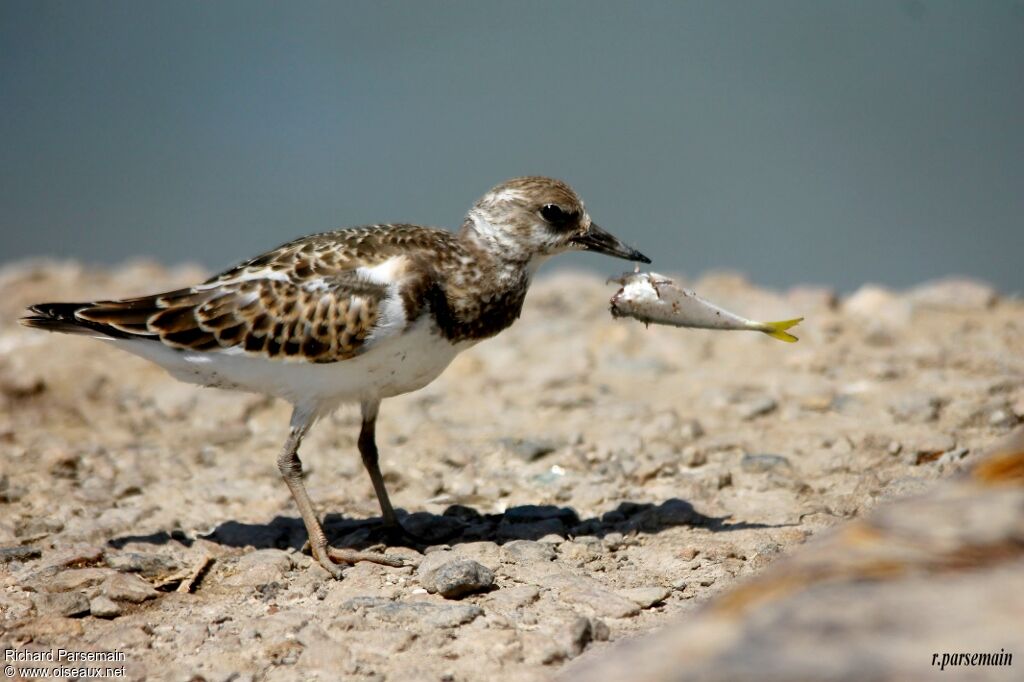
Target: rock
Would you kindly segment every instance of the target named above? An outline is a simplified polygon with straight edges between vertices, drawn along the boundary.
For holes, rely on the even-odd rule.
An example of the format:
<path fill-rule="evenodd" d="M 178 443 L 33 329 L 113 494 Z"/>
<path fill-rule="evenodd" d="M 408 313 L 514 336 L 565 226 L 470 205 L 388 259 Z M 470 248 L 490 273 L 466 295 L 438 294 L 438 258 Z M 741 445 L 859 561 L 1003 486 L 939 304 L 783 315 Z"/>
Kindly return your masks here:
<path fill-rule="evenodd" d="M 174 573 L 180 568 L 180 564 L 172 558 L 161 554 L 136 552 L 123 552 L 125 553 L 108 554 L 106 558 L 107 566 L 120 571 L 138 573 L 147 578 L 156 578 L 166 576 Z"/>
<path fill-rule="evenodd" d="M 89 611 L 94 617 L 109 619 L 116 618 L 122 614 L 122 608 L 118 603 L 106 596 L 101 595 L 92 599 L 89 603 Z"/>
<path fill-rule="evenodd" d="M 611 591 L 595 579 L 570 574 L 548 576 L 544 581 L 545 585 L 557 590 L 559 599 L 575 607 L 588 615 L 613 618 L 624 618 L 636 615 L 640 610 L 636 603 Z"/>
<path fill-rule="evenodd" d="M 536 439 L 512 438 L 503 438 L 498 441 L 501 446 L 521 459 L 528 462 L 533 461 L 553 452 L 558 448 L 558 444 L 552 441 Z"/>
<path fill-rule="evenodd" d="M 637 588 L 630 588 L 616 591 L 619 595 L 631 601 L 643 609 L 649 608 L 667 599 L 671 593 L 668 589 L 661 587 L 639 587 Z"/>
<path fill-rule="evenodd" d="M 550 561 L 555 558 L 555 552 L 551 545 L 529 540 L 515 540 L 502 546 L 501 551 L 503 560 L 514 562 L 539 562 Z"/>
<path fill-rule="evenodd" d="M 902 397 L 891 403 L 889 407 L 890 411 L 896 420 L 900 422 L 919 423 L 925 423 L 934 421 L 938 419 L 943 402 L 938 396 L 927 394 L 910 394 Z"/>
<path fill-rule="evenodd" d="M 741 419 L 746 420 L 752 420 L 758 417 L 766 415 L 774 411 L 777 407 L 777 400 L 768 396 L 763 396 L 741 403 L 738 407 L 738 413 Z"/>
<path fill-rule="evenodd" d="M 986 283 L 970 279 L 953 277 L 924 283 L 910 290 L 907 295 L 910 301 L 917 307 L 962 311 L 975 311 L 986 310 L 994 305 L 999 297 L 995 289 Z"/>
<path fill-rule="evenodd" d="M 448 599 L 456 599 L 472 593 L 488 590 L 494 583 L 494 572 L 475 561 L 468 559 L 454 559 L 419 574 L 421 586 L 429 592 L 439 594 Z"/>
<path fill-rule="evenodd" d="M 69 546 L 43 556 L 47 567 L 57 567 L 61 568 L 80 567 L 95 565 L 103 559 L 105 550 L 101 547 L 82 545 Z"/>
<path fill-rule="evenodd" d="M 415 512 L 402 519 L 401 524 L 406 531 L 431 543 L 437 543 L 452 539 L 461 534 L 466 527 L 466 522 L 454 515 L 437 516 L 426 512 Z"/>
<path fill-rule="evenodd" d="M 79 617 L 88 615 L 90 608 L 90 601 L 82 592 L 61 592 L 42 595 L 38 609 L 45 614 L 66 617 Z"/>
<path fill-rule="evenodd" d="M 243 556 L 236 562 L 234 574 L 224 580 L 224 585 L 231 586 L 239 586 L 258 587 L 282 580 L 284 576 L 292 567 L 292 560 L 289 554 L 281 550 L 275 549 L 264 549 L 251 552 Z"/>
<path fill-rule="evenodd" d="M 11 484 L 8 476 L 5 474 L 0 477 L 0 503 L 14 503 L 20 501 L 28 492 L 24 486 L 15 485 Z"/>
<path fill-rule="evenodd" d="M 863 286 L 846 299 L 842 305 L 843 312 L 869 320 L 879 320 L 890 325 L 900 327 L 905 325 L 909 322 L 912 315 L 912 307 L 909 301 L 901 298 L 886 288 L 875 285 L 868 284 Z"/>
<path fill-rule="evenodd" d="M 780 472 L 788 472 L 792 470 L 792 466 L 789 460 L 784 456 L 773 454 L 746 454 L 741 458 L 740 465 L 741 470 L 747 473 L 757 474 L 761 473 Z"/>
<path fill-rule="evenodd" d="M 66 570 L 61 572 L 43 584 L 41 589 L 51 592 L 64 592 L 87 589 L 101 584 L 117 573 L 110 569 L 104 568 L 83 568 Z"/>
<path fill-rule="evenodd" d="M 696 419 L 686 419 L 680 426 L 678 432 L 680 437 L 685 441 L 690 441 L 697 440 L 705 434 L 705 430 L 700 422 Z"/>
<path fill-rule="evenodd" d="M 40 548 L 27 546 L 12 546 L 10 547 L 0 547 L 0 564 L 16 561 L 22 562 L 38 558 L 42 555 Z"/>
<path fill-rule="evenodd" d="M 124 574 L 118 573 L 108 578 L 101 587 L 101 594 L 113 600 L 134 603 L 141 603 L 159 596 L 159 592 L 153 588 L 151 584 L 134 574 Z"/>
<path fill-rule="evenodd" d="M 359 612 L 368 620 L 407 627 L 419 625 L 428 628 L 452 628 L 468 623 L 483 614 L 483 610 L 477 606 L 460 604 L 437 604 L 421 601 L 394 602 L 378 597 L 364 597 L 351 600 L 341 605 L 341 609 Z"/>

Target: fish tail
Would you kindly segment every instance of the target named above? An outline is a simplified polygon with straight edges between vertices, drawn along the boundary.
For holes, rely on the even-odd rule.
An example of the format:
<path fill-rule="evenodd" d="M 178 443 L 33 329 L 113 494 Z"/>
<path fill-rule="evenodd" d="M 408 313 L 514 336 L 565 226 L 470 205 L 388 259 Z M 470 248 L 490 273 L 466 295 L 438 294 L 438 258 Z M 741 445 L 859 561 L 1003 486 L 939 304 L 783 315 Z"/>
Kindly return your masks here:
<path fill-rule="evenodd" d="M 783 321 L 765 322 L 763 332 L 772 337 L 782 341 L 790 343 L 798 341 L 797 337 L 785 331 L 801 322 L 804 318 L 803 317 Z"/>

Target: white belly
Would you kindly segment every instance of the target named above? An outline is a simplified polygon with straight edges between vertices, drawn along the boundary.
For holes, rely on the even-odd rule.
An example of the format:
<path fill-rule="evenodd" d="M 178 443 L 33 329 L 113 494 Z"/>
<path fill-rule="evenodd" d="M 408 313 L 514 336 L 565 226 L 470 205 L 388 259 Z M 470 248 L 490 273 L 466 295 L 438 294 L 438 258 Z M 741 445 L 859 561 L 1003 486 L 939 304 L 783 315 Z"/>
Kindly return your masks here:
<path fill-rule="evenodd" d="M 362 354 L 344 361 L 319 364 L 297 361 L 272 360 L 240 353 L 176 351 L 153 341 L 111 340 L 117 346 L 159 364 L 180 380 L 203 385 L 273 395 L 297 405 L 315 405 L 328 410 L 341 403 L 377 400 L 417 390 L 438 377 L 459 352 L 471 346 L 471 342 L 453 344 L 432 330 L 429 318 L 425 316 L 405 332 L 391 336 L 371 346 Z"/>

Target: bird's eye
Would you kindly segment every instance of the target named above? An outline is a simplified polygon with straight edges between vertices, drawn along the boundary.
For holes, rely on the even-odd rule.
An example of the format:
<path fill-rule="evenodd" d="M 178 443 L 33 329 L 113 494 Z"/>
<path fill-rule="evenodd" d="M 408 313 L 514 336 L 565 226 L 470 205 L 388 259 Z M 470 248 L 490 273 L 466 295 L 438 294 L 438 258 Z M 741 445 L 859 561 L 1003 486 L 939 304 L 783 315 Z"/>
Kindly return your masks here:
<path fill-rule="evenodd" d="M 556 204 L 546 204 L 540 210 L 540 214 L 543 219 L 550 224 L 557 226 L 564 225 L 573 220 L 575 214 L 564 210 Z"/>

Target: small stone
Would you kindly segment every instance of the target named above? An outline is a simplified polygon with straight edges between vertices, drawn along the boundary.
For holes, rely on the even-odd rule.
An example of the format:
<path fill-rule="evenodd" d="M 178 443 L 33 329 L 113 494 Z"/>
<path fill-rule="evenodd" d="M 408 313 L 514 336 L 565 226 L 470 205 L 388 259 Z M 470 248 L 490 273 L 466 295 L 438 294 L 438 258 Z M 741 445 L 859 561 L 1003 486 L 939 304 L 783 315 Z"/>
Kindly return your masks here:
<path fill-rule="evenodd" d="M 52 615 L 67 617 L 79 617 L 87 615 L 90 609 L 89 599 L 82 592 L 63 592 L 43 595 L 39 607 L 42 612 Z"/>
<path fill-rule="evenodd" d="M 171 558 L 158 553 L 125 552 L 106 556 L 107 566 L 120 571 L 138 573 L 147 578 L 156 578 L 172 574 L 179 570 L 180 566 L 178 562 Z"/>
<path fill-rule="evenodd" d="M 503 559 L 507 561 L 524 563 L 531 562 L 541 562 L 550 561 L 555 558 L 555 552 L 551 545 L 529 540 L 515 540 L 502 546 L 501 550 Z"/>
<path fill-rule="evenodd" d="M 939 416 L 943 401 L 936 396 L 928 394 L 912 394 L 903 397 L 890 404 L 889 409 L 895 419 L 900 422 L 917 423 L 925 423 L 935 421 Z"/>
<path fill-rule="evenodd" d="M 702 466 L 707 463 L 707 453 L 702 449 L 692 445 L 686 447 L 682 450 L 681 457 L 682 463 L 687 466 L 692 468 Z"/>
<path fill-rule="evenodd" d="M 118 603 L 106 596 L 102 595 L 96 597 L 89 602 L 89 611 L 94 617 L 109 619 L 116 618 L 122 614 L 122 608 Z"/>
<path fill-rule="evenodd" d="M 998 409 L 990 413 L 988 421 L 991 426 L 1002 428 L 1008 428 L 1017 424 L 1018 420 L 1016 416 L 1010 410 Z"/>
<path fill-rule="evenodd" d="M 82 568 L 62 571 L 44 584 L 43 589 L 49 592 L 66 592 L 87 589 L 101 584 L 117 573 L 107 568 Z"/>
<path fill-rule="evenodd" d="M 341 604 L 342 609 L 362 612 L 368 620 L 408 627 L 418 625 L 428 628 L 452 628 L 468 623 L 483 614 L 483 610 L 477 606 L 460 604 L 435 604 L 423 601 L 394 602 L 378 597 L 360 597 Z"/>
<path fill-rule="evenodd" d="M 42 555 L 40 548 L 27 546 L 12 546 L 10 547 L 0 547 L 0 564 L 16 561 L 22 562 L 38 558 Z"/>
<path fill-rule="evenodd" d="M 230 586 L 239 586 L 258 587 L 282 580 L 283 576 L 292 568 L 292 559 L 286 552 L 276 549 L 264 549 L 248 553 L 240 558 L 235 566 L 235 573 L 224 580 L 224 584 Z"/>
<path fill-rule="evenodd" d="M 498 441 L 501 446 L 523 460 L 529 462 L 534 461 L 542 457 L 555 451 L 559 446 L 552 441 L 535 439 L 509 438 L 503 438 Z"/>
<path fill-rule="evenodd" d="M 670 595 L 670 591 L 662 587 L 641 587 L 637 588 L 631 588 L 617 591 L 619 595 L 628 599 L 638 605 L 641 609 L 646 609 L 664 601 Z"/>
<path fill-rule="evenodd" d="M 44 556 L 46 566 L 65 568 L 87 566 L 97 564 L 103 559 L 104 549 L 99 547 L 79 545 L 65 548 Z"/>
<path fill-rule="evenodd" d="M 769 396 L 764 396 L 744 403 L 739 406 L 739 415 L 742 420 L 752 420 L 758 417 L 766 415 L 774 411 L 777 407 L 777 401 Z"/>
<path fill-rule="evenodd" d="M 8 475 L 0 476 L 0 503 L 14 503 L 20 501 L 28 492 L 25 487 L 11 484 Z"/>
<path fill-rule="evenodd" d="M 152 585 L 136 575 L 119 573 L 108 578 L 101 587 L 102 594 L 113 600 L 134 603 L 139 603 L 156 598 L 159 594 Z"/>
<path fill-rule="evenodd" d="M 439 594 L 448 599 L 456 599 L 472 593 L 484 591 L 492 587 L 494 583 L 494 573 L 490 569 L 475 561 L 468 559 L 453 559 L 432 570 L 427 571 L 420 575 L 420 584 L 429 592 Z"/>
<path fill-rule="evenodd" d="M 637 615 L 640 609 L 635 602 L 585 580 L 568 578 L 570 584 L 559 591 L 559 598 L 568 603 L 573 604 L 597 616 L 615 618 L 624 618 Z"/>
<path fill-rule="evenodd" d="M 741 470 L 745 472 L 754 474 L 774 472 L 788 471 L 792 470 L 792 465 L 786 457 L 780 455 L 770 454 L 746 454 L 741 458 L 740 465 Z"/>
<path fill-rule="evenodd" d="M 696 419 L 688 419 L 683 422 L 679 429 L 679 434 L 682 439 L 689 441 L 697 440 L 705 434 L 705 430 L 702 425 L 701 422 Z"/>

